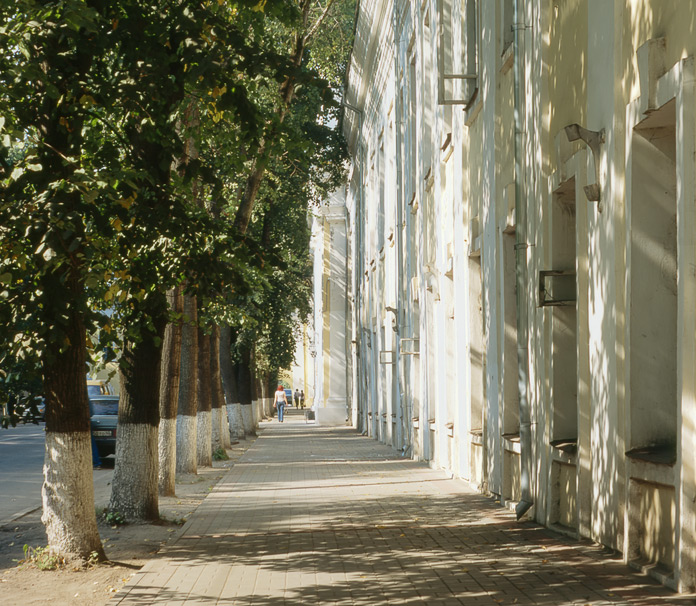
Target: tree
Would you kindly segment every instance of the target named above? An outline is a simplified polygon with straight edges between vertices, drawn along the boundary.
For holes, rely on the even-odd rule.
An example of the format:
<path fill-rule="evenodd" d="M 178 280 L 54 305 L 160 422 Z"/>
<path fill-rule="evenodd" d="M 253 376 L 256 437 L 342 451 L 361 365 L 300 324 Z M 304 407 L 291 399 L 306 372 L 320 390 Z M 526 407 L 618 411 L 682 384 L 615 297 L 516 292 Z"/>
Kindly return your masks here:
<path fill-rule="evenodd" d="M 118 257 L 113 259 L 118 278 L 117 305 L 126 341 L 123 352 L 148 351 L 148 355 L 130 370 L 128 357 L 121 356 L 122 404 L 119 414 L 119 438 L 128 448 L 117 447 L 117 465 L 110 506 L 131 518 L 150 518 L 155 515 L 157 458 L 148 457 L 157 441 L 159 399 L 154 392 L 128 393 L 129 389 L 158 374 L 166 317 L 165 292 L 185 275 L 192 294 L 198 290 L 202 274 L 214 272 L 210 266 L 201 267 L 210 251 L 201 242 L 215 241 L 215 225 L 198 203 L 203 186 L 216 180 L 198 160 L 196 152 L 200 117 L 198 109 L 199 99 L 211 95 L 215 100 L 214 109 L 206 113 L 207 119 L 216 112 L 228 111 L 236 116 L 241 132 L 254 128 L 254 109 L 235 86 L 250 53 L 256 53 L 256 47 L 241 35 L 240 24 L 261 22 L 255 11 L 247 11 L 248 20 L 241 19 L 243 11 L 214 3 L 183 2 L 176 4 L 154 0 L 119 6 L 120 18 L 113 26 L 118 39 L 117 66 L 137 84 L 120 86 L 125 94 L 119 115 L 120 144 L 125 144 L 125 163 L 130 169 L 134 186 L 121 213 Z M 182 360 L 197 366 L 196 338 L 190 339 L 182 338 Z M 184 402 L 191 389 L 184 384 L 189 375 L 182 372 L 180 398 Z M 182 421 L 195 420 L 195 408 L 192 415 L 182 415 Z M 138 398 L 138 407 L 128 404 Z M 177 447 L 177 462 L 182 451 Z M 153 232 L 160 236 L 153 241 Z"/>
<path fill-rule="evenodd" d="M 267 112 L 263 131 L 258 144 L 248 155 L 246 180 L 235 189 L 241 192 L 235 214 L 235 227 L 244 235 L 250 231 L 257 201 L 265 201 L 257 215 L 262 217 L 273 201 L 281 198 L 284 193 L 277 191 L 287 177 L 292 175 L 295 186 L 294 204 L 305 211 L 311 200 L 320 198 L 342 182 L 345 151 L 340 133 L 328 127 L 337 117 L 338 106 L 334 95 L 342 87 L 342 79 L 352 42 L 352 26 L 354 18 L 354 2 L 322 3 L 303 0 L 299 2 L 300 18 L 288 27 L 270 28 L 268 35 L 277 45 L 287 44 L 289 63 L 296 68 L 264 99 Z M 280 326 L 266 322 L 248 323 L 238 331 L 237 360 L 243 367 L 248 355 L 240 350 L 253 342 L 260 368 L 269 378 L 285 361 L 273 353 L 264 351 L 264 343 L 269 343 L 268 334 L 262 334 L 264 326 L 273 330 L 271 342 L 288 344 L 288 353 L 294 346 L 293 326 L 295 318 L 305 316 L 305 311 L 295 316 L 294 309 L 284 315 Z M 264 313 L 268 308 L 267 304 L 278 300 L 283 285 L 276 284 L 271 296 L 263 305 Z M 303 308 L 307 309 L 310 294 L 307 288 L 303 294 Z M 262 327 L 257 339 L 252 333 L 257 325 Z M 234 373 L 223 367 L 223 377 L 229 377 Z M 271 186 L 263 184 L 270 171 Z M 299 182 L 305 186 L 297 197 Z M 264 234 L 255 233 L 257 238 L 263 238 Z M 290 275 L 291 285 L 295 276 Z"/>
<path fill-rule="evenodd" d="M 181 356 L 181 317 L 183 313 L 183 295 L 179 286 L 169 291 L 167 296 L 170 309 L 173 317 L 166 328 L 162 351 L 160 386 L 160 419 L 158 439 L 159 466 L 158 475 L 159 495 L 164 496 L 173 496 L 175 492 L 176 460 L 176 427 Z"/>
<path fill-rule="evenodd" d="M 230 432 L 225 405 L 225 397 L 222 384 L 220 365 L 220 326 L 214 325 L 212 331 L 211 337 L 210 358 L 211 380 L 212 414 L 212 449 L 214 453 L 221 449 L 224 450 L 231 446 Z"/>
<path fill-rule="evenodd" d="M 87 279 L 93 259 L 108 247 L 108 234 L 94 232 L 94 226 L 103 218 L 103 210 L 92 203 L 102 188 L 91 161 L 82 154 L 91 132 L 85 95 L 100 88 L 92 76 L 94 59 L 105 52 L 103 37 L 98 35 L 106 25 L 97 13 L 82 2 L 67 0 L 46 5 L 20 0 L 12 6 L 0 6 L 0 84 L 5 132 L 1 151 L 3 200 L 0 210 L 2 269 L 5 289 L 0 298 L 0 312 L 5 329 L 2 350 L 15 358 L 38 358 L 46 405 L 46 455 L 43 492 L 43 517 L 50 548 L 68 556 L 105 558 L 98 532 L 93 501 L 89 415 L 85 378 L 87 331 L 99 324 L 88 303 Z"/>
<path fill-rule="evenodd" d="M 298 82 L 302 81 L 302 67 L 306 51 L 311 45 L 334 5 L 335 0 L 328 0 L 325 6 L 311 0 L 300 0 L 299 5 L 300 14 L 298 20 L 284 33 L 289 39 L 289 63 L 296 69 L 285 77 L 279 86 L 275 106 L 275 116 L 268 120 L 259 146 L 254 155 L 244 189 L 240 197 L 234 224 L 238 231 L 245 233 L 251 220 L 252 212 L 269 160 L 280 151 L 276 143 L 281 126 L 290 109 Z"/>
<path fill-rule="evenodd" d="M 181 369 L 181 386 L 179 396 L 176 439 L 176 472 L 193 474 L 197 473 L 197 429 L 198 393 L 197 389 L 198 377 L 198 339 L 197 316 L 197 302 L 195 297 L 191 295 L 184 295 L 184 324 L 182 330 Z"/>
<path fill-rule="evenodd" d="M 245 364 L 243 393 L 250 388 L 253 325 L 261 326 L 259 308 L 277 263 L 247 230 L 231 233 L 226 218 L 238 212 L 231 204 L 216 219 L 192 202 L 201 194 L 206 202 L 233 198 L 239 184 L 229 175 L 262 160 L 262 176 L 280 148 L 269 146 L 268 134 L 278 133 L 277 146 L 292 141 L 294 166 L 306 171 L 301 159 L 317 156 L 302 152 L 300 122 L 287 119 L 297 82 L 306 86 L 315 105 L 327 87 L 296 60 L 297 54 L 278 55 L 278 36 L 307 21 L 306 1 L 297 6 L 285 0 L 214 2 L 151 0 L 59 0 L 49 3 L 20 0 L 0 6 L 0 186 L 0 320 L 8 328 L 0 338 L 6 379 L 12 365 L 37 368 L 47 406 L 47 452 L 43 515 L 52 549 L 82 557 L 104 557 L 92 504 L 88 406 L 85 378 L 88 356 L 121 354 L 122 404 L 112 505 L 130 517 L 154 518 L 157 514 L 157 438 L 160 398 L 158 393 L 161 346 L 170 314 L 165 293 L 184 281 L 189 295 L 221 303 L 215 322 L 234 325 L 246 349 L 239 358 Z M 224 149 L 226 166 L 194 158 L 182 164 L 190 138 L 206 151 Z M 178 127 L 191 98 L 202 111 L 199 133 Z M 280 104 L 268 91 L 280 81 Z"/>
<path fill-rule="evenodd" d="M 212 379 L 210 359 L 210 336 L 204 328 L 198 328 L 198 376 L 197 387 L 198 391 L 197 426 L 197 466 L 212 466 Z"/>

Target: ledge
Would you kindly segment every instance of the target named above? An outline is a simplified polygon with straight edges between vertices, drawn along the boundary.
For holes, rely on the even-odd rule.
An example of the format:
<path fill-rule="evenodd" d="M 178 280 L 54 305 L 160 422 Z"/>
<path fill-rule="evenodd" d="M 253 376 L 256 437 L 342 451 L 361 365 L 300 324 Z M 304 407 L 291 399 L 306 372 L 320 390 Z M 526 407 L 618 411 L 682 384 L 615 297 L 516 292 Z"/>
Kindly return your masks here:
<path fill-rule="evenodd" d="M 471 437 L 471 442 L 472 444 L 482 446 L 483 444 L 483 434 L 482 430 L 473 430 L 475 431 L 470 431 L 469 433 Z"/>
<path fill-rule="evenodd" d="M 652 445 L 634 448 L 624 453 L 629 458 L 659 465 L 664 465 L 673 466 L 676 462 L 677 458 L 676 453 L 676 446 L 668 444 L 662 444 L 658 445 Z"/>
<path fill-rule="evenodd" d="M 518 432 L 510 433 L 502 434 L 501 437 L 504 443 L 504 447 L 506 451 L 521 454 L 521 449 L 520 436 Z"/>
<path fill-rule="evenodd" d="M 567 454 L 571 455 L 575 455 L 577 452 L 577 438 L 569 438 L 565 439 L 559 439 L 551 441 L 550 444 L 553 447 Z"/>

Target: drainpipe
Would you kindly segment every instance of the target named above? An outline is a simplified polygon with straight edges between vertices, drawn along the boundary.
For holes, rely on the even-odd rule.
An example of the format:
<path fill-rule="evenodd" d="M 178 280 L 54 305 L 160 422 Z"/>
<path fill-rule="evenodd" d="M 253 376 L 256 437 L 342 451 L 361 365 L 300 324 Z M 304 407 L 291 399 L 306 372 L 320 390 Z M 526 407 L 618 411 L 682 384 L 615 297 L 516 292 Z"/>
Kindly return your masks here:
<path fill-rule="evenodd" d="M 405 398 L 402 402 L 402 395 L 405 395 L 405 386 L 402 386 L 403 374 L 401 368 L 402 359 L 400 351 L 406 312 L 406 301 L 403 268 L 403 201 L 402 142 L 402 134 L 403 110 L 400 93 L 395 83 L 394 95 L 396 159 L 397 186 L 396 191 L 396 228 L 397 264 L 396 272 L 397 308 L 395 313 L 396 317 L 396 337 L 395 378 L 397 395 L 395 405 L 401 413 L 402 454 L 406 453 L 411 447 L 411 429 L 410 409 L 404 406 Z M 399 72 L 399 58 L 400 48 L 397 28 L 398 22 L 398 11 L 397 0 L 392 2 L 392 22 L 394 42 L 394 69 L 395 79 Z"/>
<path fill-rule="evenodd" d="M 354 309 L 356 333 L 354 337 L 361 362 L 358 366 L 364 374 L 363 365 L 365 350 L 360 322 L 360 312 L 362 308 L 361 282 L 363 274 L 363 228 L 364 194 L 363 174 L 364 168 L 364 148 L 361 142 L 364 114 L 363 110 L 343 100 L 342 106 L 356 113 L 358 117 L 358 129 L 357 142 L 359 158 L 359 186 L 358 207 L 355 212 L 356 246 L 356 265 L 353 276 L 354 280 L 355 303 Z M 357 377 L 355 392 L 357 400 L 357 407 L 358 413 L 363 412 L 363 420 L 366 420 L 365 410 L 361 406 L 364 402 L 362 391 L 362 376 Z"/>
<path fill-rule="evenodd" d="M 524 154 L 523 107 L 523 58 L 525 26 L 521 9 L 524 0 L 514 0 L 513 18 L 514 40 L 514 118 L 515 136 L 514 141 L 516 236 L 516 288 L 517 322 L 518 374 L 521 468 L 520 484 L 521 498 L 516 507 L 516 516 L 518 520 L 533 506 L 531 485 L 532 465 L 531 415 L 528 394 L 528 342 L 529 328 L 528 307 L 526 294 L 528 279 L 527 256 L 527 212 L 525 178 L 523 163 Z"/>

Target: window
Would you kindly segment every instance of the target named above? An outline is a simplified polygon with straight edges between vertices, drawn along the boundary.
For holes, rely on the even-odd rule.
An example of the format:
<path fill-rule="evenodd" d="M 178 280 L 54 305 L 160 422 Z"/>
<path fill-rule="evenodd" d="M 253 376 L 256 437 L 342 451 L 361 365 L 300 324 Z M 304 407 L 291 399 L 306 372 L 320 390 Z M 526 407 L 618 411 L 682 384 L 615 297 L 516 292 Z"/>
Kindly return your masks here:
<path fill-rule="evenodd" d="M 478 53 L 479 25 L 478 0 L 439 0 L 438 5 L 439 14 L 438 49 L 438 102 L 442 105 L 472 105 L 478 89 Z M 456 14 L 460 16 L 458 20 L 454 18 Z"/>

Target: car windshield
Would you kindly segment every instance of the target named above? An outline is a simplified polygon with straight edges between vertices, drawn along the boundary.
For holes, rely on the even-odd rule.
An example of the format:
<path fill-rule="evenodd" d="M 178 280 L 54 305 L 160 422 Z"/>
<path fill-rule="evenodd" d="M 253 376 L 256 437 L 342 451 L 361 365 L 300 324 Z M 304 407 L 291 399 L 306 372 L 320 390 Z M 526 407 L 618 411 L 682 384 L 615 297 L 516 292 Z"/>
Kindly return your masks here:
<path fill-rule="evenodd" d="M 118 415 L 118 397 L 110 397 L 90 398 L 90 412 L 92 416 L 97 415 Z"/>

